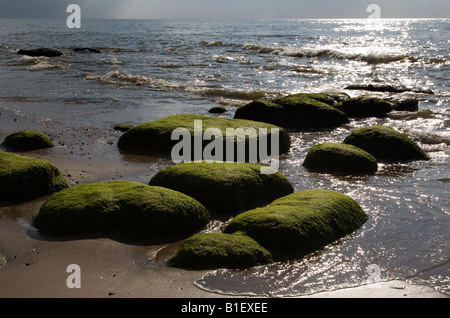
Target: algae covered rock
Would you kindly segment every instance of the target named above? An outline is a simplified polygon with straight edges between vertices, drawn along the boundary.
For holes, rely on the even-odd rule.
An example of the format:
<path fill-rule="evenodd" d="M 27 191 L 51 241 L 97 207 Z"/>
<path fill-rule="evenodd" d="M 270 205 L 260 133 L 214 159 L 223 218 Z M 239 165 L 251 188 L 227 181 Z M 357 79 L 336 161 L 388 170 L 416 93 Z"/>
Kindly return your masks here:
<path fill-rule="evenodd" d="M 174 267 L 204 269 L 227 268 L 245 268 L 272 263 L 273 261 L 271 254 L 251 238 L 245 235 L 237 234 L 209 233 L 201 233 L 193 236 L 185 240 L 181 246 L 172 257 L 168 260 L 167 264 Z"/>
<path fill-rule="evenodd" d="M 367 221 L 368 217 L 356 201 L 342 193 L 326 190 L 303 190 L 278 199 L 273 202 L 267 207 L 251 210 L 235 217 L 224 229 L 224 233 L 229 234 L 239 232 L 248 235 L 269 251 L 275 258 L 289 258 L 301 256 L 317 250 L 353 232 L 359 228 Z"/>
<path fill-rule="evenodd" d="M 391 103 L 383 99 L 377 97 L 365 96 L 361 96 L 352 98 L 345 100 L 334 107 L 345 113 L 347 116 L 352 117 L 366 118 L 367 117 L 384 117 L 388 113 L 392 111 L 393 107 Z"/>
<path fill-rule="evenodd" d="M 22 150 L 26 151 L 31 150 L 35 150 L 54 147 L 54 144 L 50 138 L 44 134 L 40 132 L 36 131 L 25 130 L 19 132 L 13 133 L 7 136 L 4 141 L 3 144 L 8 147 L 18 150 Z"/>
<path fill-rule="evenodd" d="M 343 144 L 324 143 L 313 146 L 309 151 L 302 165 L 313 171 L 347 173 L 353 174 L 374 173 L 378 170 L 377 159 L 365 151 L 353 145 Z"/>
<path fill-rule="evenodd" d="M 177 154 L 183 152 L 184 162 L 196 160 L 211 159 L 205 156 L 205 147 L 209 146 L 209 154 L 222 161 L 233 161 L 234 157 L 230 160 L 225 140 L 232 140 L 233 145 L 231 157 L 238 155 L 240 143 L 244 145 L 247 156 L 252 151 L 258 154 L 262 135 L 268 142 L 269 151 L 276 150 L 281 154 L 289 152 L 291 140 L 287 132 L 279 127 L 265 123 L 246 120 L 238 120 L 191 114 L 182 114 L 168 117 L 134 127 L 123 134 L 118 141 L 118 146 L 121 151 L 132 153 L 144 153 L 170 155 L 177 149 Z M 276 137 L 277 143 L 272 143 L 272 136 Z M 250 148 L 254 143 L 258 149 Z M 272 145 L 279 147 L 272 150 Z M 204 156 L 199 159 L 196 155 Z"/>
<path fill-rule="evenodd" d="M 97 234 L 112 233 L 135 239 L 143 239 L 152 238 L 157 235 L 167 237 L 176 237 L 193 233 L 202 228 L 209 222 L 210 216 L 207 210 L 196 200 L 184 194 L 168 189 L 150 186 L 140 183 L 128 181 L 110 181 L 76 186 L 59 192 L 47 200 L 40 209 L 33 221 L 33 225 L 44 233 L 60 235 L 84 233 L 93 233 Z"/>
<path fill-rule="evenodd" d="M 405 134 L 401 133 L 390 127 L 377 125 L 363 128 L 353 131 L 349 136 L 345 138 L 344 143 L 356 146 L 368 152 L 379 160 L 386 161 L 399 161 L 422 160 L 429 160 L 429 156 L 412 140 Z"/>
<path fill-rule="evenodd" d="M 207 112 L 211 113 L 216 114 L 222 114 L 227 112 L 227 109 L 225 107 L 221 106 L 215 106 L 217 107 L 213 107 Z"/>
<path fill-rule="evenodd" d="M 333 96 L 324 94 L 307 94 L 299 93 L 276 99 L 272 102 L 260 100 L 254 101 L 238 109 L 235 114 L 235 118 L 262 121 L 290 129 L 310 129 L 333 128 L 349 122 L 348 119 L 344 113 L 331 106 L 334 102 Z"/>
<path fill-rule="evenodd" d="M 29 200 L 44 196 L 61 190 L 70 187 L 70 185 L 57 168 L 49 162 L 44 160 L 31 158 L 5 152 L 0 152 L 0 200 L 15 201 Z"/>
<path fill-rule="evenodd" d="M 158 172 L 150 181 L 150 185 L 160 186 L 172 189 L 186 194 L 194 198 L 203 204 L 208 209 L 218 214 L 225 214 L 230 215 L 269 203 L 278 198 L 289 194 L 293 192 L 293 187 L 287 178 L 280 173 L 275 171 L 270 174 L 261 174 L 262 165 L 247 163 L 235 163 L 217 162 L 213 163 L 203 162 L 199 163 L 193 162 L 174 165 Z M 268 166 L 263 168 L 270 169 Z"/>

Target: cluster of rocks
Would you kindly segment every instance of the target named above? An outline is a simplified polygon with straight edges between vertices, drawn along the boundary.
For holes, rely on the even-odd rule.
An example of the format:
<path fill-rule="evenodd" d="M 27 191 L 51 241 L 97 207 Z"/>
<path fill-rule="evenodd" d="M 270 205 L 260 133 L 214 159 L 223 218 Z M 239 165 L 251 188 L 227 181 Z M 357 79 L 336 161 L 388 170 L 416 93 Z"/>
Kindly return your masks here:
<path fill-rule="evenodd" d="M 324 190 L 305 190 L 296 192 L 288 179 L 278 171 L 262 175 L 260 164 L 244 162 L 191 162 L 176 164 L 160 171 L 146 184 L 127 181 L 111 181 L 71 187 L 54 166 L 48 162 L 0 151 L 0 200 L 26 200 L 53 193 L 44 203 L 32 224 L 42 232 L 49 235 L 65 235 L 83 233 L 111 234 L 134 240 L 145 240 L 166 237 L 186 239 L 167 263 L 172 266 L 194 268 L 244 268 L 298 257 L 312 252 L 355 231 L 367 221 L 368 216 L 353 199 L 342 193 Z M 265 129 L 269 135 L 275 127 L 279 133 L 279 154 L 288 153 L 291 145 L 289 130 L 332 128 L 345 124 L 355 117 L 383 116 L 394 109 L 392 102 L 369 96 L 351 98 L 344 93 L 331 92 L 316 94 L 296 94 L 270 101 L 256 100 L 238 109 L 234 119 L 186 114 L 173 116 L 136 126 L 119 125 L 114 128 L 123 132 L 117 146 L 122 152 L 170 154 L 176 141 L 172 140 L 172 132 L 179 127 L 188 132 L 194 141 L 196 132 L 195 121 L 202 120 L 201 134 L 211 128 L 225 134 L 227 128 L 246 128 Z M 310 149 L 303 164 L 308 170 L 347 173 L 375 173 L 379 161 L 428 160 L 427 154 L 407 136 L 387 126 L 372 126 L 353 131 L 341 144 L 318 144 Z M 3 142 L 6 147 L 23 150 L 30 150 L 53 147 L 51 140 L 39 132 L 24 131 L 10 135 Z M 213 217 L 231 219 L 218 233 L 201 233 Z M 211 140 L 203 140 L 200 146 L 204 149 Z M 245 137 L 248 144 L 259 135 Z"/>

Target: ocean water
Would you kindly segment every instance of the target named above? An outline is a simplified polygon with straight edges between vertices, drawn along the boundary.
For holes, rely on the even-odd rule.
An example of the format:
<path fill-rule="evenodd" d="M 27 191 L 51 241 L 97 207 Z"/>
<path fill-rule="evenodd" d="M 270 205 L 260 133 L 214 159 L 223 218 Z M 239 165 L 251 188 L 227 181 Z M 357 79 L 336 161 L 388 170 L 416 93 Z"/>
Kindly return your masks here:
<path fill-rule="evenodd" d="M 450 58 L 450 19 L 381 20 L 82 20 L 81 29 L 68 29 L 64 20 L 0 19 L 0 108 L 23 114 L 36 121 L 51 123 L 57 127 L 79 129 L 93 126 L 106 130 L 119 123 L 137 124 L 180 113 L 208 114 L 210 107 L 223 104 L 228 110 L 224 117 L 232 118 L 236 108 L 255 99 L 267 99 L 300 92 L 344 91 L 353 97 L 368 92 L 344 90 L 350 84 L 380 84 L 403 85 L 414 90 L 431 90 L 433 94 L 415 91 L 386 96 L 419 98 L 421 111 L 414 113 L 395 112 L 386 117 L 352 121 L 349 125 L 331 130 L 291 133 L 293 143 L 291 152 L 280 159 L 280 171 L 287 176 L 297 190 L 317 188 L 343 192 L 355 199 L 369 215 L 369 221 L 356 232 L 302 259 L 244 270 L 220 270 L 208 272 L 203 278 L 195 283 L 199 288 L 224 294 L 284 296 L 301 295 L 350 286 L 359 286 L 380 280 L 403 279 L 431 286 L 450 295 L 450 150 Z M 374 124 L 389 125 L 411 136 L 431 157 L 430 161 L 381 165 L 376 175 L 354 177 L 312 173 L 301 167 L 309 147 L 321 142 L 341 142 L 353 129 Z M 47 47 L 63 51 L 64 55 L 56 58 L 30 57 L 15 54 L 19 49 Z M 72 50 L 78 47 L 98 48 L 102 53 L 76 53 Z"/>

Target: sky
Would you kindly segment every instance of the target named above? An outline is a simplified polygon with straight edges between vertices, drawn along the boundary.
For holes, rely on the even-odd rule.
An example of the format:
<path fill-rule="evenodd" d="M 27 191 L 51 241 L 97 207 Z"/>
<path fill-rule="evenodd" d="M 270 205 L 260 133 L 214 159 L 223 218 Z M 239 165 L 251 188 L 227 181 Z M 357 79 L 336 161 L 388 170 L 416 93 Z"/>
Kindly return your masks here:
<path fill-rule="evenodd" d="M 380 9 L 380 18 L 450 18 L 450 0 L 308 0 L 170 0 L 0 0 L 0 18 L 66 18 L 71 14 L 66 12 L 69 4 L 79 4 L 82 18 L 153 19 L 176 18 L 201 19 L 233 19 L 278 18 L 301 19 L 328 18 L 368 18 L 372 13 L 367 11 L 367 7 L 371 4 L 376 4 Z"/>

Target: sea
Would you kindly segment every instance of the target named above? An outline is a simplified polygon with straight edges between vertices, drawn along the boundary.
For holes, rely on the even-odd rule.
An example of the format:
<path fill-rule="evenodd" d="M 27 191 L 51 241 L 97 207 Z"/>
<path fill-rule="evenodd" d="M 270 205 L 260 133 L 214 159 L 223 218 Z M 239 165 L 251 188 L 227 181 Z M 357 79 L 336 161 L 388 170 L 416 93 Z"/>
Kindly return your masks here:
<path fill-rule="evenodd" d="M 289 94 L 308 92 L 341 91 L 353 96 L 373 94 L 388 98 L 414 98 L 419 100 L 420 110 L 416 112 L 394 112 L 383 118 L 354 119 L 347 125 L 331 130 L 291 132 L 292 144 L 291 151 L 280 159 L 279 171 L 290 180 L 296 191 L 307 189 L 328 189 L 344 193 L 358 201 L 370 218 L 360 229 L 348 236 L 300 259 L 242 270 L 219 269 L 208 272 L 194 284 L 200 289 L 225 295 L 247 295 L 277 297 L 299 296 L 342 288 L 368 285 L 376 288 L 378 282 L 399 279 L 429 286 L 450 296 L 450 38 L 450 19 L 226 20 L 81 20 L 81 28 L 68 28 L 65 20 L 37 19 L 0 19 L 0 110 L 16 112 L 38 122 L 50 123 L 61 129 L 82 129 L 94 126 L 107 131 L 117 124 L 138 124 L 181 113 L 191 113 L 232 118 L 236 109 L 256 99 L 271 99 Z M 375 124 L 387 125 L 407 134 L 429 154 L 431 161 L 379 164 L 379 171 L 375 175 L 347 176 L 309 172 L 301 165 L 308 151 L 314 144 L 325 142 L 341 142 L 352 130 Z M 365 84 L 403 86 L 410 90 L 400 93 L 371 92 L 345 89 L 354 84 Z M 65 53 L 58 57 L 30 57 L 16 54 L 19 49 L 29 49 L 42 47 L 56 49 Z M 223 115 L 210 115 L 207 110 L 219 105 L 229 110 Z M 102 53 L 79 53 L 74 48 L 96 48 Z"/>

